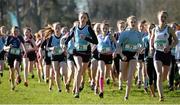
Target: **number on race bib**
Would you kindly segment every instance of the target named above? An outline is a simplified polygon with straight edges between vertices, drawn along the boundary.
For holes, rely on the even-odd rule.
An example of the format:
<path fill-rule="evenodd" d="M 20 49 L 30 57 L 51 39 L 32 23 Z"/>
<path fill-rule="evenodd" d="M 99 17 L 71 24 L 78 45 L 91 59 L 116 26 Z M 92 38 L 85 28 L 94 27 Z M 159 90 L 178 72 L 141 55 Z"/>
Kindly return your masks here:
<path fill-rule="evenodd" d="M 167 44 L 167 41 L 165 40 L 157 40 L 155 43 L 155 48 L 158 50 L 162 50 L 163 51 Z"/>
<path fill-rule="evenodd" d="M 61 48 L 55 48 L 53 54 L 54 55 L 59 55 L 63 53 L 61 52 L 63 52 Z"/>
<path fill-rule="evenodd" d="M 138 46 L 137 48 L 137 45 L 126 44 L 125 47 L 126 49 L 131 50 L 137 50 Z"/>
<path fill-rule="evenodd" d="M 29 44 L 27 44 L 29 43 L 25 44 L 26 49 L 31 50 L 34 48 Z"/>
<path fill-rule="evenodd" d="M 87 45 L 77 45 L 76 48 L 76 50 L 81 51 L 87 51 Z"/>
<path fill-rule="evenodd" d="M 108 47 L 106 48 L 102 48 L 101 52 L 104 53 L 110 52 L 112 50 Z"/>
<path fill-rule="evenodd" d="M 10 50 L 10 54 L 19 55 L 20 55 L 21 51 L 19 48 L 11 48 Z"/>

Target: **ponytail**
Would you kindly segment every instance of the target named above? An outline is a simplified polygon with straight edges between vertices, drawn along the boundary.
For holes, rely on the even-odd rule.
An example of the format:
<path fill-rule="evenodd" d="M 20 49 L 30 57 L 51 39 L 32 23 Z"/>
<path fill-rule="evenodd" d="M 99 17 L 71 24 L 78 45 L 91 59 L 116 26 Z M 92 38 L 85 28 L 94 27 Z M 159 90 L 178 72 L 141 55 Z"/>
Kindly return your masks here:
<path fill-rule="evenodd" d="M 45 39 L 47 39 L 53 34 L 51 33 L 55 33 L 54 32 L 52 25 L 47 25 L 49 26 L 44 27 L 43 31 L 44 33 Z"/>

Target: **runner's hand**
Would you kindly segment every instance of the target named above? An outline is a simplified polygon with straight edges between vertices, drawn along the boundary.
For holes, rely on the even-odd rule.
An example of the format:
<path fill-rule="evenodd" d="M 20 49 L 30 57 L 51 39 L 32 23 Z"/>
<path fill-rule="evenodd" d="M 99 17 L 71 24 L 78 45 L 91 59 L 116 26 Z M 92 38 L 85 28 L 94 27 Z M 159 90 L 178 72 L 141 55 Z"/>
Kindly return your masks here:
<path fill-rule="evenodd" d="M 168 47 L 164 48 L 164 52 L 167 53 L 171 50 L 171 47 L 170 46 L 166 46 Z"/>
<path fill-rule="evenodd" d="M 127 57 L 123 55 L 122 58 L 123 61 L 126 61 L 127 59 Z"/>
<path fill-rule="evenodd" d="M 115 51 L 112 56 L 113 56 L 113 59 L 117 57 L 117 55 Z"/>

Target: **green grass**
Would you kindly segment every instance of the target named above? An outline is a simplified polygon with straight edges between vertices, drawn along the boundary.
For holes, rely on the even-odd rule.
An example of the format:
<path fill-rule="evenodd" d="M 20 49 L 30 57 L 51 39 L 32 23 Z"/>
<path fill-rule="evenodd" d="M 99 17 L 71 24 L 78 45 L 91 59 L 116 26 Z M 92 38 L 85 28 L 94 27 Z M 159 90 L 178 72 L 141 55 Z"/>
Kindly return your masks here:
<path fill-rule="evenodd" d="M 172 92 L 170 92 L 166 89 L 164 89 L 165 100 L 164 102 L 160 102 L 158 101 L 158 97 L 152 98 L 149 94 L 145 94 L 143 90 L 143 86 L 141 89 L 137 89 L 137 88 L 134 84 L 133 86 L 128 101 L 124 101 L 123 99 L 125 92 L 125 88 L 124 86 L 122 91 L 119 91 L 117 85 L 116 87 L 112 85 L 112 83 L 109 85 L 105 85 L 104 99 L 99 99 L 98 95 L 94 95 L 94 93 L 89 87 L 87 82 L 86 82 L 84 90 L 80 93 L 80 98 L 78 99 L 73 98 L 73 97 L 72 93 L 66 93 L 64 87 L 64 83 L 63 85 L 61 81 L 62 87 L 62 92 L 58 93 L 56 88 L 54 85 L 53 91 L 49 92 L 48 89 L 48 85 L 43 82 L 42 83 L 38 83 L 37 77 L 35 74 L 35 79 L 31 79 L 29 75 L 29 87 L 24 87 L 23 82 L 17 86 L 16 87 L 15 91 L 10 91 L 10 84 L 8 80 L 9 76 L 8 72 L 9 71 L 5 70 L 3 78 L 1 78 L 2 83 L 0 85 L 0 104 L 180 104 L 180 90 L 176 90 Z M 157 97 L 157 93 L 156 91 L 156 95 Z M 23 77 L 23 75 L 20 76 Z"/>

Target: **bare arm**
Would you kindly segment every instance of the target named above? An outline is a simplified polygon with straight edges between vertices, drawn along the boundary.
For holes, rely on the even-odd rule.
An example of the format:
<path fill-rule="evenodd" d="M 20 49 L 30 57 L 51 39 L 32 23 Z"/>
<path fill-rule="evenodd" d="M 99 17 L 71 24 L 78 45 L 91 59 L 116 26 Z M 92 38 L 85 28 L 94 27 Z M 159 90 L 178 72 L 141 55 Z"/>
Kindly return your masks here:
<path fill-rule="evenodd" d="M 21 48 L 22 48 L 24 52 L 24 56 L 26 57 L 27 51 L 23 43 L 21 41 Z"/>
<path fill-rule="evenodd" d="M 150 38 L 150 51 L 154 50 L 154 41 L 155 33 L 154 35 L 155 31 L 156 30 L 153 30 Z"/>
<path fill-rule="evenodd" d="M 170 48 L 171 48 L 175 47 L 178 43 L 178 39 L 173 29 L 171 28 L 169 28 L 169 31 L 172 36 L 173 40 L 170 46 Z"/>

